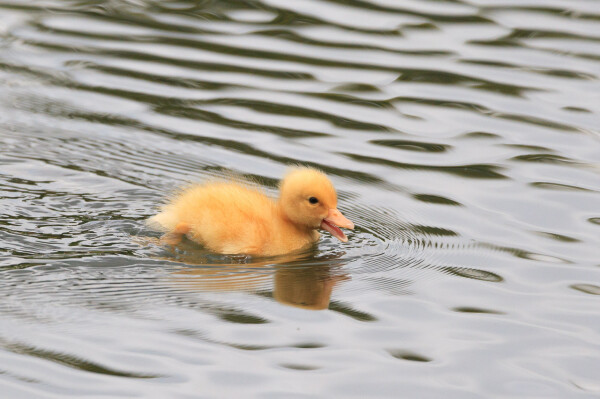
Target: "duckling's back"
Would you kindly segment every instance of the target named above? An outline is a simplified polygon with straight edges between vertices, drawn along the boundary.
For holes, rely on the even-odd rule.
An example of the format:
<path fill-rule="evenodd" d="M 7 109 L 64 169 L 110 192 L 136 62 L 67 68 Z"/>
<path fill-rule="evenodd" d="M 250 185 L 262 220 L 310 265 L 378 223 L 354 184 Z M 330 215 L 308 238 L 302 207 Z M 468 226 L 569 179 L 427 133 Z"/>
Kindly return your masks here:
<path fill-rule="evenodd" d="M 272 224 L 275 217 L 275 203 L 263 193 L 251 186 L 242 184 L 225 182 L 214 182 L 206 184 L 193 186 L 180 193 L 155 216 L 149 219 L 149 225 L 169 233 L 182 234 L 187 234 L 189 238 L 216 252 L 233 254 L 238 253 L 257 254 L 261 253 L 263 248 L 270 240 L 273 229 Z"/>

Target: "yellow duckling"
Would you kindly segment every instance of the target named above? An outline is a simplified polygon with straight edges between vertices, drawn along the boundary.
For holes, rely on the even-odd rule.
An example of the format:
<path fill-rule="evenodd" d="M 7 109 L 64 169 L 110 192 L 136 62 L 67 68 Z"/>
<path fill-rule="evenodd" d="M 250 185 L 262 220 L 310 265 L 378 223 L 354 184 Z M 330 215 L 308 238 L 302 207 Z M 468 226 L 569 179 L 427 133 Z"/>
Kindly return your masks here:
<path fill-rule="evenodd" d="M 347 242 L 347 237 L 339 227 L 353 229 L 355 225 L 337 210 L 337 197 L 335 189 L 326 175 L 315 169 L 303 167 L 297 167 L 290 170 L 280 184 L 280 198 L 275 201 L 253 186 L 236 182 L 214 182 L 193 186 L 180 193 L 156 215 L 147 220 L 149 225 L 166 233 L 161 240 L 165 243 L 175 245 L 181 241 L 183 235 L 215 252 L 226 254 L 243 254 L 267 256 L 284 254 L 307 247 L 319 239 L 318 229 L 324 229 L 343 242 Z"/>

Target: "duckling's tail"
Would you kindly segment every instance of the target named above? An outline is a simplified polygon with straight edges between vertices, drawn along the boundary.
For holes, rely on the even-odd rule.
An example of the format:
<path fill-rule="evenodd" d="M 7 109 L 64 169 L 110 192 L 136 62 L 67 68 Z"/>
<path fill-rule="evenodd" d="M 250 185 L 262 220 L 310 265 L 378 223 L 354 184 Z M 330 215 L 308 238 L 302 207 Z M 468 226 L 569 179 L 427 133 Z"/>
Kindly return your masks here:
<path fill-rule="evenodd" d="M 146 222 L 147 226 L 154 230 L 167 232 L 169 231 L 173 231 L 177 225 L 178 222 L 175 213 L 168 210 L 165 210 L 150 218 Z"/>

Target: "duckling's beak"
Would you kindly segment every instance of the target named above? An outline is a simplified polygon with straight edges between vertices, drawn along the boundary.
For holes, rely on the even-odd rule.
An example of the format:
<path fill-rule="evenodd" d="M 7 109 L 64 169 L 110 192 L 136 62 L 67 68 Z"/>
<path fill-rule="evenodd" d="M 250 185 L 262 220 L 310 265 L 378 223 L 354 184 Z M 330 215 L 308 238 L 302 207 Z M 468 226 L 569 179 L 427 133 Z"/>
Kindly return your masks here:
<path fill-rule="evenodd" d="M 336 209 L 330 209 L 327 217 L 323 219 L 321 223 L 320 228 L 329 232 L 335 237 L 343 242 L 347 242 L 348 240 L 347 236 L 345 235 L 339 227 L 353 229 L 354 225 L 352 222 L 342 215 L 340 211 Z"/>

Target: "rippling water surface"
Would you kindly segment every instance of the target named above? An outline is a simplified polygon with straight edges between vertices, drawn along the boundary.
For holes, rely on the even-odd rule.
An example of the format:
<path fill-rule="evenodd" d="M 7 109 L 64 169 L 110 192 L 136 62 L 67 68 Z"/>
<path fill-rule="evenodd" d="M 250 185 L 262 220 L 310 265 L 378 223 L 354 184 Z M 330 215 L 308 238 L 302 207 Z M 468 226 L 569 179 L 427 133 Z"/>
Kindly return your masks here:
<path fill-rule="evenodd" d="M 545 398 L 598 397 L 600 391 L 600 10 L 598 1 L 428 0 L 216 1 L 88 0 L 0 0 L 0 388 L 3 398 L 204 398 L 397 397 L 430 398 L 528 397 Z M 182 184 L 233 173 L 252 177 L 275 195 L 277 181 L 291 162 L 319 167 L 330 175 L 340 194 L 340 209 L 358 226 L 345 245 L 326 235 L 316 247 L 296 258 L 254 259 L 211 254 L 189 243 L 173 252 L 157 244 L 158 235 L 143 225 L 167 194 Z"/>

